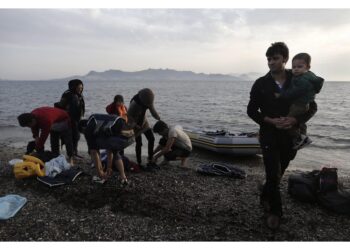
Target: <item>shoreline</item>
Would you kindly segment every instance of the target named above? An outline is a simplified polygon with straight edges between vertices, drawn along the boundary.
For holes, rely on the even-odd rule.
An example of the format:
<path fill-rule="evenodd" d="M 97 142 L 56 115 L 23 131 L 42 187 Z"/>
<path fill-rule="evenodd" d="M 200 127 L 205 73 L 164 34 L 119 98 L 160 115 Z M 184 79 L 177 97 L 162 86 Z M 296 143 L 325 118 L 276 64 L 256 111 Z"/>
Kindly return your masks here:
<path fill-rule="evenodd" d="M 27 198 L 28 202 L 14 217 L 6 221 L 1 221 L 0 240 L 5 241 L 174 241 L 348 241 L 350 216 L 339 215 L 324 209 L 316 204 L 301 203 L 293 199 L 287 194 L 288 176 L 295 171 L 287 170 L 281 184 L 281 190 L 284 213 L 280 230 L 274 233 L 265 226 L 262 209 L 259 205 L 259 195 L 258 186 L 264 179 L 264 171 L 261 157 L 241 158 L 224 157 L 195 149 L 185 169 L 178 167 L 178 162 L 171 163 L 154 172 L 126 173 L 132 185 L 124 189 L 117 187 L 116 178 L 108 180 L 104 185 L 92 183 L 90 174 L 94 174 L 94 169 L 89 166 L 89 156 L 83 153 L 84 159 L 77 161 L 76 165 L 82 168 L 86 174 L 81 176 L 72 184 L 53 188 L 49 188 L 34 179 L 16 180 L 7 162 L 14 158 L 22 158 L 23 149 L 9 147 L 4 143 L 0 143 L 0 197 L 9 194 L 18 194 Z M 247 178 L 242 180 L 228 177 L 216 177 L 200 175 L 195 170 L 201 163 L 220 162 L 235 165 L 247 172 Z M 350 187 L 349 179 L 339 173 L 339 179 L 345 187 Z M 135 159 L 128 155 L 131 160 Z"/>

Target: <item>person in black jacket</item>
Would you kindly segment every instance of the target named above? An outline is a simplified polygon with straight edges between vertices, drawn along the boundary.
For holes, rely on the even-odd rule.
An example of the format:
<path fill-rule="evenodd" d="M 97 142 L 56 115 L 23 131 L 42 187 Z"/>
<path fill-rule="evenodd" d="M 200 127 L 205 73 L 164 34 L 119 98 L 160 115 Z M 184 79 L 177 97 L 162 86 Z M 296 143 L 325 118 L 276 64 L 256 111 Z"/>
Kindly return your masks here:
<path fill-rule="evenodd" d="M 306 123 L 317 111 L 317 105 L 314 101 L 310 103 L 310 108 L 306 113 L 297 117 L 287 117 L 290 105 L 287 101 L 276 97 L 274 93 L 278 93 L 283 89 L 289 89 L 291 82 L 292 74 L 291 70 L 286 70 L 285 67 L 289 57 L 289 50 L 285 43 L 281 42 L 275 42 L 267 50 L 266 54 L 268 65 L 270 71 L 264 76 L 256 80 L 252 87 L 250 94 L 250 99 L 247 108 L 247 113 L 250 118 L 260 125 L 260 144 L 262 149 L 266 178 L 260 198 L 260 202 L 263 206 L 267 215 L 266 220 L 268 228 L 275 229 L 279 227 L 282 214 L 282 208 L 281 197 L 279 187 L 281 179 L 291 160 L 295 158 L 297 152 L 293 148 L 292 138 L 288 132 L 291 127 Z M 303 126 L 301 129 L 306 130 Z"/>
<path fill-rule="evenodd" d="M 81 158 L 78 154 L 78 143 L 80 139 L 80 134 L 78 125 L 80 121 L 84 115 L 85 111 L 85 103 L 84 98 L 82 93 L 84 88 L 83 82 L 79 79 L 74 79 L 69 81 L 68 86 L 70 88 L 63 93 L 59 102 L 55 103 L 55 107 L 58 107 L 67 111 L 71 119 L 72 125 L 72 138 L 73 142 L 74 156 Z"/>

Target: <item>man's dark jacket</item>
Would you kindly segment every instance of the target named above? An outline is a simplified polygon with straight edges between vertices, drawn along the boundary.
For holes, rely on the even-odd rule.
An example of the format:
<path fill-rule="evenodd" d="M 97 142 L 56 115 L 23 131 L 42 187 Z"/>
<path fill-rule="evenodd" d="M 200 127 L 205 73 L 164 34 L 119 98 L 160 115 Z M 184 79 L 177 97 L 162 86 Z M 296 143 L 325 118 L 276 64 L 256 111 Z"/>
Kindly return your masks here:
<path fill-rule="evenodd" d="M 291 138 L 289 135 L 287 130 L 278 129 L 272 125 L 264 122 L 264 117 L 276 118 L 280 117 L 284 117 L 288 115 L 290 104 L 286 100 L 279 98 L 275 98 L 274 93 L 280 92 L 278 85 L 277 85 L 269 72 L 264 76 L 256 80 L 252 87 L 250 94 L 250 100 L 247 107 L 247 113 L 250 118 L 260 125 L 260 142 L 262 147 L 268 146 L 269 147 L 280 147 L 282 143 L 291 143 Z M 306 123 L 317 111 L 317 104 L 311 101 L 309 111 L 303 115 L 296 117 L 299 124 Z M 291 70 L 286 70 L 286 81 L 283 86 L 283 88 L 289 88 L 291 83 L 292 75 Z"/>

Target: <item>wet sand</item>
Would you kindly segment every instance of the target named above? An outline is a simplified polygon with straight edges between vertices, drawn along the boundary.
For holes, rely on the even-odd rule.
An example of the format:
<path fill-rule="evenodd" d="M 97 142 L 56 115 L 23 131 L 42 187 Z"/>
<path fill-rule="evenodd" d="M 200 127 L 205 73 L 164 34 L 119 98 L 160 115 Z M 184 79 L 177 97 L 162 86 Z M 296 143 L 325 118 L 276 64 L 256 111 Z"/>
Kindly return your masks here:
<path fill-rule="evenodd" d="M 91 175 L 96 174 L 94 169 L 90 167 L 88 154 L 83 154 L 84 159 L 77 161 L 76 165 L 83 169 L 85 174 L 78 177 L 73 184 L 50 188 L 34 179 L 16 180 L 8 163 L 12 158 L 21 158 L 24 149 L 12 148 L 0 142 L 0 195 L 17 194 L 26 197 L 28 202 L 14 217 L 6 221 L 0 221 L 0 241 L 7 241 L 348 241 L 350 233 L 350 217 L 336 214 L 323 208 L 316 204 L 309 204 L 296 201 L 287 194 L 287 180 L 292 171 L 287 171 L 281 186 L 284 214 L 281 227 L 277 232 L 269 231 L 264 222 L 262 209 L 259 205 L 259 195 L 258 186 L 264 179 L 264 171 L 261 156 L 244 158 L 224 157 L 203 151 L 195 150 L 189 160 L 187 168 L 180 168 L 177 161 L 152 172 L 126 173 L 132 185 L 125 188 L 118 187 L 116 178 L 112 178 L 102 185 L 91 182 Z M 247 179 L 236 179 L 228 177 L 214 177 L 197 174 L 196 169 L 201 163 L 220 162 L 237 165 L 248 174 Z M 339 175 L 339 179 L 345 187 L 350 187 L 348 176 Z M 134 160 L 132 155 L 129 159 Z"/>

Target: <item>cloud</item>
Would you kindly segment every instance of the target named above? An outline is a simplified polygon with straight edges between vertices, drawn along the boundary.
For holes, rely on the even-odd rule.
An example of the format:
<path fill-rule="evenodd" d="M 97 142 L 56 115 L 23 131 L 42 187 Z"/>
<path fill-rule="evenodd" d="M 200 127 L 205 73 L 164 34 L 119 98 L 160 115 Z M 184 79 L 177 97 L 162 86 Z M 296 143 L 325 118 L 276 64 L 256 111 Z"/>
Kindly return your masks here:
<path fill-rule="evenodd" d="M 266 72 L 264 53 L 270 43 L 276 41 L 285 41 L 290 47 L 292 54 L 302 51 L 310 52 L 314 57 L 324 59 L 331 56 L 333 60 L 340 59 L 342 54 L 349 54 L 350 35 L 350 9 L 0 9 L 0 51 L 2 58 L 0 65 L 0 78 L 19 77 L 18 71 L 23 72 L 22 77 L 34 77 L 48 78 L 85 73 L 91 70 L 103 70 L 113 68 L 132 71 L 150 67 L 164 67 L 210 73 L 241 73 L 253 71 Z M 334 68 L 323 67 L 328 75 L 333 75 Z M 43 67 L 51 69 L 42 73 Z"/>

